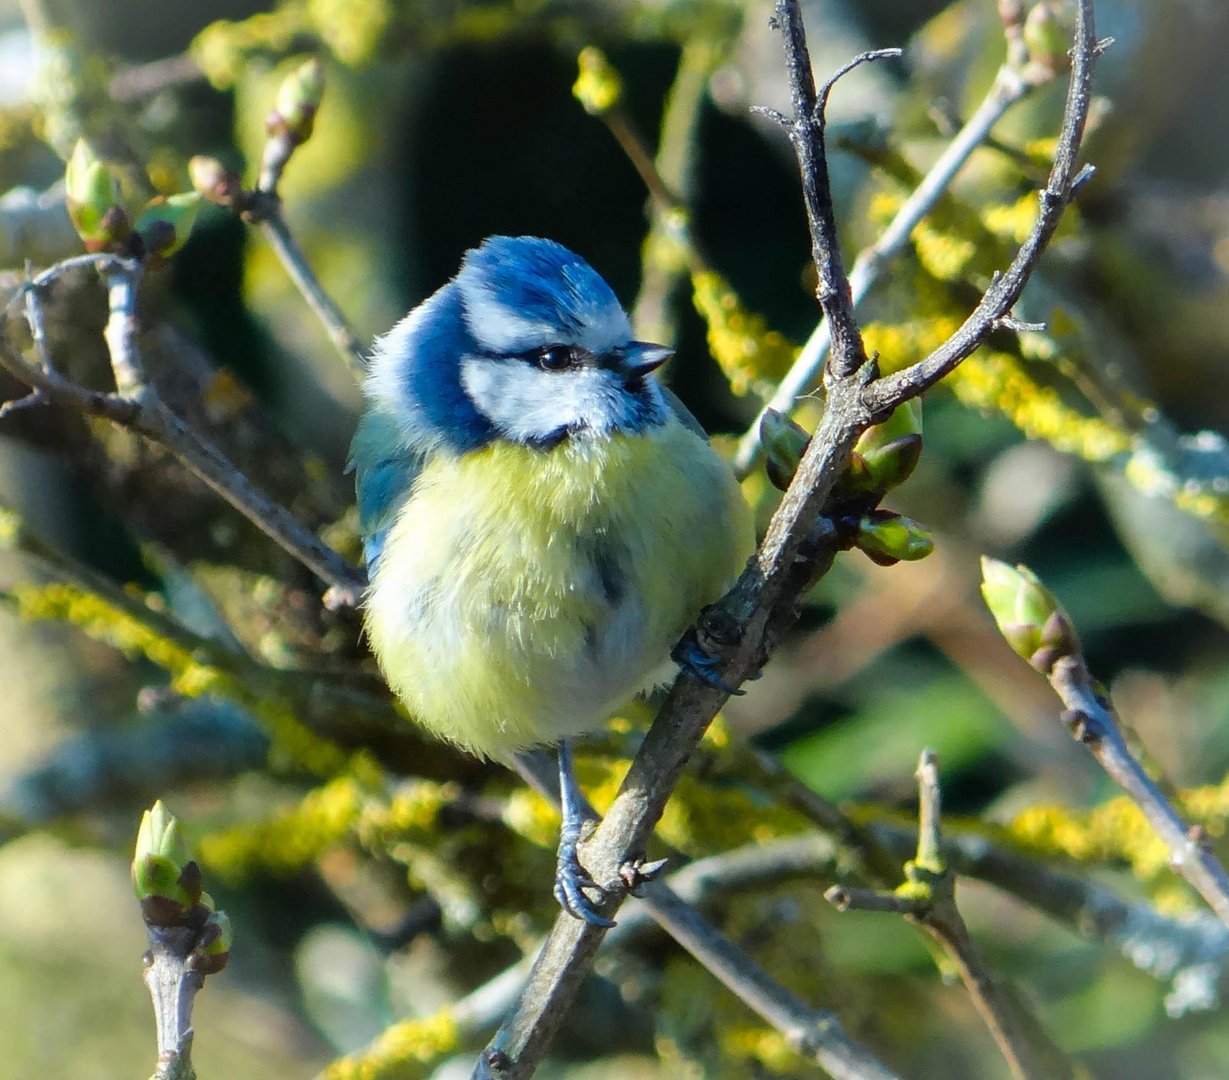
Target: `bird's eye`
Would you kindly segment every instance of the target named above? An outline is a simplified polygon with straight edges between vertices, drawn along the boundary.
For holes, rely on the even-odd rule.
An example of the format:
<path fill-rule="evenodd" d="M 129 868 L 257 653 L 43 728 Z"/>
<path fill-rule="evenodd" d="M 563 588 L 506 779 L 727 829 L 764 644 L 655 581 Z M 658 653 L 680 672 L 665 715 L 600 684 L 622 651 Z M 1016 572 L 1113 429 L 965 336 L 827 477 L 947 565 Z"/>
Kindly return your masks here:
<path fill-rule="evenodd" d="M 566 370 L 575 365 L 575 358 L 573 350 L 569 347 L 561 345 L 553 345 L 538 350 L 534 355 L 534 361 L 542 369 L 549 372 L 558 372 Z"/>

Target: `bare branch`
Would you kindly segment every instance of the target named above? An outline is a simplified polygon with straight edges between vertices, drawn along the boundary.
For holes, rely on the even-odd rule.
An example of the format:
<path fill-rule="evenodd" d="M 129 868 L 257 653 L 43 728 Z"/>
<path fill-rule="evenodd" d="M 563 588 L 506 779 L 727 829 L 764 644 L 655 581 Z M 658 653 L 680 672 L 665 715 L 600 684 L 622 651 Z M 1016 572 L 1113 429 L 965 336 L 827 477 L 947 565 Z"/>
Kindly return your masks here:
<path fill-rule="evenodd" d="M 810 1007 L 770 977 L 741 950 L 714 929 L 664 884 L 648 885 L 644 900 L 658 924 L 745 1004 L 789 1039 L 793 1048 L 822 1067 L 834 1080 L 889 1080 L 896 1075 L 874 1058 L 869 1052 L 849 1038 L 834 1013 Z"/>
<path fill-rule="evenodd" d="M 868 393 L 877 375 L 874 363 L 867 361 L 849 303 L 849 291 L 836 250 L 821 126 L 815 122 L 816 97 L 796 2 L 781 0 L 777 10 L 785 34 L 794 106 L 792 137 L 802 170 L 819 281 L 817 293 L 834 330 L 834 363 L 830 366 L 827 408 L 760 546 L 740 580 L 726 597 L 705 611 L 691 633 L 722 661 L 716 674 L 723 686 L 735 686 L 759 669 L 796 616 L 796 598 L 828 570 L 837 550 L 816 523 L 856 440 L 886 401 Z M 641 861 L 655 825 L 687 759 L 727 695 L 725 691 L 683 672 L 674 684 L 606 816 L 582 850 L 583 863 L 606 892 L 599 912 L 612 915 L 627 892 L 620 871 Z M 604 932 L 561 913 L 538 956 L 517 1007 L 485 1052 L 480 1069 L 498 1068 L 502 1077 L 528 1077 L 535 1070 L 593 961 Z M 1081 10 L 1081 92 L 1071 99 L 1064 129 L 1070 139 L 1060 158 L 1072 157 L 1087 107 L 1086 75 L 1090 67 L 1090 2 L 1085 0 Z M 995 318 L 1010 311 L 1010 302 L 992 314 Z"/>
<path fill-rule="evenodd" d="M 888 59 L 900 59 L 903 55 L 903 49 L 892 47 L 863 52 L 849 61 L 825 81 L 819 92 L 816 113 L 816 119 L 822 126 L 829 97 L 836 83 L 842 78 L 863 64 Z"/>
<path fill-rule="evenodd" d="M 905 882 L 893 892 L 837 887 L 828 890 L 824 897 L 842 912 L 855 909 L 898 913 L 923 927 L 939 942 L 960 974 L 973 1001 L 1017 1080 L 1075 1076 L 1074 1070 L 986 964 L 974 946 L 955 901 L 955 879 L 946 862 L 940 823 L 940 794 L 937 757 L 929 750 L 923 751 L 917 772 L 919 792 L 919 819 L 916 855 L 905 867 Z"/>
<path fill-rule="evenodd" d="M 330 297 L 312 268 L 285 220 L 280 200 L 276 195 L 262 192 L 258 200 L 261 210 L 254 217 L 261 231 L 309 307 L 324 327 L 328 337 L 356 378 L 362 378 L 366 368 L 365 350 L 362 343 L 335 302 Z"/>
<path fill-rule="evenodd" d="M 1188 827 L 1172 804 L 1127 747 L 1107 698 L 1096 687 L 1082 654 L 1058 658 L 1049 675 L 1050 683 L 1066 707 L 1064 718 L 1076 739 L 1086 746 L 1104 770 L 1133 800 L 1171 852 L 1170 864 L 1206 901 L 1223 923 L 1229 926 L 1229 877 L 1198 827 Z"/>
<path fill-rule="evenodd" d="M 0 341 L 0 365 L 51 403 L 65 405 L 131 429 L 172 452 L 187 468 L 283 548 L 354 604 L 365 586 L 365 575 L 307 529 L 289 510 L 268 498 L 218 449 L 171 411 L 146 379 L 137 342 L 136 293 L 140 270 L 138 264 L 109 255 L 86 255 L 67 260 L 38 275 L 24 290 L 26 310 L 40 363 L 31 363 L 19 352 L 6 333 Z M 106 281 L 110 310 L 105 334 L 118 390 L 112 394 L 89 390 L 60 375 L 47 352 L 39 294 L 41 289 L 70 269 L 87 265 L 98 268 Z"/>
<path fill-rule="evenodd" d="M 823 110 L 832 85 L 845 72 L 868 57 L 864 55 L 843 68 L 826 83 L 822 97 L 817 95 L 799 4 L 778 0 L 774 16 L 783 34 L 790 78 L 792 117 L 788 132 L 798 158 L 812 244 L 812 257 L 819 273 L 816 295 L 830 330 L 832 341 L 831 378 L 846 378 L 863 367 L 868 360 L 853 312 L 850 290 L 840 253 L 828 175 Z"/>

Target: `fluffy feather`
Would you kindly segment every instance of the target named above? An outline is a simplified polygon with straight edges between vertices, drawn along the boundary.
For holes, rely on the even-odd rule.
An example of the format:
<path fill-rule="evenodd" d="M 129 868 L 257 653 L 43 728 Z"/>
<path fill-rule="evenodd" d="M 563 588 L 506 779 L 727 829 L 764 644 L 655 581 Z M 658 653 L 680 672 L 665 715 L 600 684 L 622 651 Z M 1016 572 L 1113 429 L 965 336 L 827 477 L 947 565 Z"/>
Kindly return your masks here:
<path fill-rule="evenodd" d="M 514 750 L 595 729 L 623 703 L 653 683 L 672 646 L 703 605 L 721 596 L 740 570 L 753 544 L 749 511 L 727 466 L 704 441 L 674 417 L 642 435 L 571 439 L 548 453 L 502 441 L 463 456 L 437 455 L 425 464 L 386 539 L 368 603 L 368 631 L 390 684 L 422 725 L 480 756 L 504 757 Z"/>

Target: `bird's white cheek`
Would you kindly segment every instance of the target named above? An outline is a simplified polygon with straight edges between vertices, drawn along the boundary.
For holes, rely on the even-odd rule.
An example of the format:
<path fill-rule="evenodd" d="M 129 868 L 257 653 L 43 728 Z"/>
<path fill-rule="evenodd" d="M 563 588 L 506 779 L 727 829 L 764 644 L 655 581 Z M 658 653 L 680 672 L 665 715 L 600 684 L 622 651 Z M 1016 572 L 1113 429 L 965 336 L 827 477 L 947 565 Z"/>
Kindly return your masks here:
<path fill-rule="evenodd" d="M 519 360 L 464 357 L 461 364 L 462 385 L 477 409 L 510 438 L 524 442 L 545 438 L 563 429 L 586 427 L 601 431 L 612 429 L 619 424 L 617 391 L 609 385 L 609 374 L 598 370 L 584 370 L 561 374 L 547 372 Z"/>

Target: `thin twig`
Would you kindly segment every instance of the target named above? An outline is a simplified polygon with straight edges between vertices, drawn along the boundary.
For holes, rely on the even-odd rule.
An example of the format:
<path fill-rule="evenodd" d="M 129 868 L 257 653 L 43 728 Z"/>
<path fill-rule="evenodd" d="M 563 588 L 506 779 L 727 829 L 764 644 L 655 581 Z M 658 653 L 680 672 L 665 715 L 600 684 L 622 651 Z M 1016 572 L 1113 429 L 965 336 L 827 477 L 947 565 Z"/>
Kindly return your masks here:
<path fill-rule="evenodd" d="M 150 925 L 148 929 L 150 946 L 144 957 L 144 980 L 149 991 L 156 1021 L 158 1056 L 156 1068 L 150 1080 L 196 1080 L 196 1073 L 191 1060 L 191 1050 L 194 1032 L 191 1021 L 195 997 L 204 984 L 204 976 L 189 964 L 196 947 L 200 928 L 181 927 L 160 927 Z"/>
<path fill-rule="evenodd" d="M 1093 64 L 1106 45 L 1095 38 L 1093 0 L 1080 0 L 1070 80 L 1054 161 L 1045 187 L 1040 191 L 1040 211 L 1036 223 L 1007 269 L 996 277 L 976 308 L 952 337 L 927 357 L 902 370 L 881 379 L 865 394 L 864 403 L 878 415 L 917 395 L 949 373 L 993 332 L 999 320 L 1009 315 L 1043 254 L 1078 186 L 1082 186 L 1092 174 L 1089 166 L 1079 168 L 1077 158 L 1092 97 Z"/>
<path fill-rule="evenodd" d="M 89 255 L 69 259 L 39 274 L 24 290 L 26 308 L 40 363 L 29 363 L 5 334 L 0 341 L 0 365 L 52 403 L 66 405 L 131 429 L 169 450 L 192 472 L 279 545 L 330 585 L 335 596 L 356 604 L 366 583 L 365 575 L 307 529 L 291 512 L 262 493 L 221 451 L 170 410 L 144 374 L 137 341 L 136 294 L 140 271 L 137 263 L 107 255 Z M 110 311 L 105 335 L 118 390 L 110 393 L 89 390 L 61 375 L 46 353 L 46 339 L 42 324 L 40 290 L 68 270 L 83 265 L 97 266 L 106 281 Z"/>
<path fill-rule="evenodd" d="M 854 316 L 848 283 L 840 253 L 826 159 L 824 106 L 832 84 L 850 67 L 844 68 L 825 85 L 821 96 L 816 91 L 800 8 L 796 3 L 778 1 L 774 16 L 785 39 L 790 79 L 792 116 L 787 129 L 798 160 L 812 243 L 812 258 L 819 273 L 816 294 L 832 339 L 832 357 L 829 367 L 830 378 L 847 378 L 865 365 L 868 357 Z M 872 58 L 867 53 L 856 62 Z"/>
<path fill-rule="evenodd" d="M 1085 937 L 1108 944 L 1155 979 L 1174 981 L 1172 1000 L 1166 1006 L 1179 1013 L 1190 1007 L 1189 994 L 1178 992 L 1177 977 L 1182 975 L 1201 984 L 1202 1007 L 1212 1007 L 1219 977 L 1223 977 L 1229 962 L 1229 929 L 1211 914 L 1200 912 L 1174 917 L 1164 915 L 1144 901 L 1128 900 L 1095 879 L 1079 876 L 1022 856 L 970 831 L 943 837 L 943 857 L 953 873 L 989 884 Z M 878 840 L 901 858 L 907 858 L 916 847 L 914 832 L 898 825 L 880 822 L 868 827 Z"/>
<path fill-rule="evenodd" d="M 936 204 L 977 147 L 985 143 L 992 129 L 1010 108 L 1057 73 L 1045 68 L 1050 77 L 1026 77 L 1019 66 L 1010 59 L 1001 66 L 985 98 L 944 150 L 875 243 L 858 254 L 849 275 L 850 300 L 854 310 L 860 306 L 894 258 L 904 249 L 912 232 Z M 820 320 L 768 403 L 741 438 L 733 461 L 740 476 L 751 471 L 760 449 L 760 416 L 768 409 L 789 413 L 798 398 L 814 386 L 831 344 L 828 320 Z"/>
<path fill-rule="evenodd" d="M 310 123 L 306 133 L 293 137 L 278 124 L 269 124 L 256 190 L 241 193 L 235 207 L 246 221 L 257 224 L 309 307 L 323 325 L 328 336 L 354 376 L 361 380 L 366 372 L 366 359 L 363 344 L 336 303 L 329 296 L 293 235 L 284 216 L 279 187 L 283 172 L 302 141 L 310 135 Z"/>
<path fill-rule="evenodd" d="M 328 294 L 308 261 L 285 220 L 280 201 L 262 194 L 262 210 L 257 220 L 262 234 L 270 245 L 307 304 L 323 326 L 330 340 L 354 376 L 360 379 L 365 375 L 366 361 L 363 344 L 351 327 L 340 309 Z"/>
<path fill-rule="evenodd" d="M 1104 770 L 1133 800 L 1171 853 L 1170 864 L 1206 901 L 1223 923 L 1229 926 L 1229 877 L 1197 827 L 1188 827 L 1172 804 L 1128 748 L 1108 701 L 1096 688 L 1082 654 L 1058 658 L 1048 676 L 1052 686 L 1066 707 L 1064 718 L 1076 739 L 1086 746 Z"/>
<path fill-rule="evenodd" d="M 892 893 L 835 886 L 824 895 L 839 911 L 862 910 L 897 913 L 923 927 L 942 946 L 961 977 L 974 1003 L 1016 1080 L 1034 1080 L 1075 1075 L 1073 1070 L 994 974 L 976 950 L 955 900 L 955 878 L 945 861 L 940 822 L 940 794 L 937 757 L 930 751 L 923 751 L 917 772 L 919 792 L 919 823 L 915 859 L 906 866 L 906 883 Z"/>
<path fill-rule="evenodd" d="M 812 1008 L 770 977 L 740 949 L 712 927 L 663 883 L 646 886 L 644 902 L 659 925 L 747 1006 L 788 1038 L 794 1049 L 822 1067 L 834 1080 L 888 1080 L 896 1076 L 865 1049 L 849 1038 L 836 1015 L 827 1010 Z"/>

